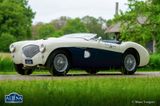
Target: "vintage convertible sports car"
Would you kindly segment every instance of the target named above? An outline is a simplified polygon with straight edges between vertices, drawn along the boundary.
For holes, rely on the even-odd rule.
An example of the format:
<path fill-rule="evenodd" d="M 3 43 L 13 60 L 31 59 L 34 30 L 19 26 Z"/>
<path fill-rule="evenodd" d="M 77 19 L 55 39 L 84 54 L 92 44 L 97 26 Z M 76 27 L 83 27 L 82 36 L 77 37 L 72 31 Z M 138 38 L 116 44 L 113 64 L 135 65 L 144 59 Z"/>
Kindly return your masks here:
<path fill-rule="evenodd" d="M 74 34 L 70 34 L 57 38 L 49 38 L 45 40 L 41 39 L 42 40 L 24 41 L 16 42 L 10 45 L 10 51 L 12 55 L 14 64 L 15 64 L 15 68 L 18 73 L 22 75 L 27 75 L 31 74 L 36 67 L 43 67 L 48 68 L 51 74 L 54 75 L 64 75 L 71 69 L 81 69 L 86 70 L 89 74 L 94 74 L 100 70 L 104 70 L 109 69 L 113 67 L 116 68 L 120 68 L 123 74 L 134 74 L 138 66 L 139 67 L 144 66 L 148 64 L 149 60 L 149 56 L 148 52 L 145 48 L 138 44 L 133 42 L 123 42 L 111 40 L 102 40 L 102 38 L 97 36 L 96 34 L 86 33 L 76 33 Z"/>

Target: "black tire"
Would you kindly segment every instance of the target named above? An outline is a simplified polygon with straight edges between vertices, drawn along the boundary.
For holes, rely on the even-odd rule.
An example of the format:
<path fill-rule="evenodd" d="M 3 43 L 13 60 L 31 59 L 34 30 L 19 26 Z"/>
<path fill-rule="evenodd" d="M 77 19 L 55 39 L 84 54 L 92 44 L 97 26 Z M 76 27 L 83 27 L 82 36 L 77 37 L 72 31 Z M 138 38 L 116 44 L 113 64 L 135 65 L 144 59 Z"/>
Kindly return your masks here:
<path fill-rule="evenodd" d="M 136 57 L 133 53 L 129 52 L 126 52 L 123 56 L 123 64 L 122 73 L 126 75 L 131 75 L 135 73 L 137 69 L 137 62 L 138 64 Z"/>
<path fill-rule="evenodd" d="M 69 54 L 63 50 L 56 50 L 56 51 L 52 53 L 49 59 L 49 63 L 48 63 L 50 67 L 49 66 L 49 71 L 52 75 L 59 76 L 63 76 L 67 74 L 70 68 L 70 61 Z M 60 59 L 61 57 L 61 61 Z"/>
<path fill-rule="evenodd" d="M 23 69 L 23 64 L 14 64 L 17 74 L 18 73 L 22 75 L 28 75 L 32 74 L 33 70 L 34 69 Z"/>
<path fill-rule="evenodd" d="M 90 74 L 96 74 L 98 71 L 99 70 L 93 69 L 86 69 L 86 72 Z"/>

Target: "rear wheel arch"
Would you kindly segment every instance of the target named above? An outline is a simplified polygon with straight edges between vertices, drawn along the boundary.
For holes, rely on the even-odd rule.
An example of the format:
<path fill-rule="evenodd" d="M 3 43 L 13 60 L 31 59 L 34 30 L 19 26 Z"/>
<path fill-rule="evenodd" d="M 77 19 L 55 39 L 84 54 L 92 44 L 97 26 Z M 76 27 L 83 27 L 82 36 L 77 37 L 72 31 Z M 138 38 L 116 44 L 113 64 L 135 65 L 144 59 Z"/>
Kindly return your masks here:
<path fill-rule="evenodd" d="M 139 59 L 140 61 L 139 54 L 136 49 L 132 48 L 130 48 L 126 50 L 123 54 L 123 66 L 121 72 L 126 75 L 131 75 L 135 73 L 137 69 L 137 67 L 139 64 Z"/>

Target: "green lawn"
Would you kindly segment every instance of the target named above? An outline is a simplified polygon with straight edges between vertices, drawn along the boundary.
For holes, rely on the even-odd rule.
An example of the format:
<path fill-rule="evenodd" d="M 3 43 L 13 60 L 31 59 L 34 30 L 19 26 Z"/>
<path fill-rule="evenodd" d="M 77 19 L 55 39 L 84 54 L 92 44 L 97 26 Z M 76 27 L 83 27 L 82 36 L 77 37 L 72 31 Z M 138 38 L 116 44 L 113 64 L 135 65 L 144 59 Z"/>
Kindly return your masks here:
<path fill-rule="evenodd" d="M 13 71 L 0 71 L 0 75 L 13 75 L 18 74 L 15 70 Z M 71 70 L 67 73 L 70 74 L 85 74 L 87 73 L 83 70 Z M 33 74 L 50 74 L 48 70 L 37 70 L 33 71 L 32 75 Z M 100 73 L 104 73 L 105 72 L 100 72 Z M 104 71 L 106 72 L 108 71 Z"/>
<path fill-rule="evenodd" d="M 138 106 L 147 105 L 151 106 L 154 105 L 160 105 L 160 79 L 159 77 L 155 77 L 133 78 L 126 77 L 120 78 L 114 78 L 108 77 L 110 78 L 92 76 L 94 77 L 56 77 L 50 80 L 38 80 L 16 81 L 10 81 L 12 80 L 4 81 L 0 81 L 0 106 L 7 105 L 5 104 L 4 103 L 4 95 L 8 94 L 12 92 L 16 92 L 23 95 L 24 97 L 24 101 L 23 105 L 26 106 L 36 106 L 34 105 L 43 106 L 47 106 L 51 105 L 56 106 L 125 106 L 140 105 Z M 150 101 L 150 104 L 145 103 Z"/>

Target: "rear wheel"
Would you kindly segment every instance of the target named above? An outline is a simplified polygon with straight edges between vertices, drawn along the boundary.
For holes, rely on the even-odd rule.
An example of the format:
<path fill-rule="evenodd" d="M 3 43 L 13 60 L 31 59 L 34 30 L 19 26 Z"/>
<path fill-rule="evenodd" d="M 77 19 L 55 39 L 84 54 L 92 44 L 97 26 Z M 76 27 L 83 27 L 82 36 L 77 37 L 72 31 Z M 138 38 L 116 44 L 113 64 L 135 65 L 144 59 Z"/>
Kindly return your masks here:
<path fill-rule="evenodd" d="M 137 61 L 135 55 L 131 53 L 125 53 L 123 59 L 123 68 L 122 73 L 128 75 L 134 74 L 136 72 L 137 66 Z"/>
<path fill-rule="evenodd" d="M 23 68 L 23 64 L 14 64 L 17 74 L 18 73 L 22 75 L 28 75 L 32 74 L 33 70 L 34 69 L 25 69 Z"/>
<path fill-rule="evenodd" d="M 52 55 L 50 59 L 50 64 L 49 62 L 50 66 L 50 70 L 49 70 L 52 75 L 58 75 L 56 76 L 66 75 L 69 70 L 70 65 L 69 56 L 70 55 L 66 54 L 68 53 L 62 50 L 59 50 L 55 51 Z"/>

